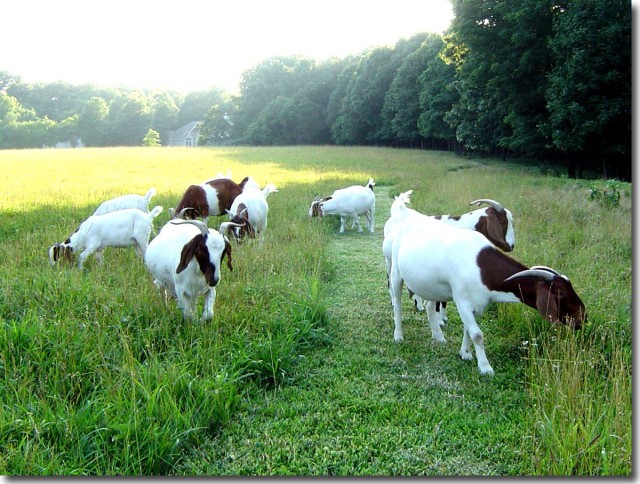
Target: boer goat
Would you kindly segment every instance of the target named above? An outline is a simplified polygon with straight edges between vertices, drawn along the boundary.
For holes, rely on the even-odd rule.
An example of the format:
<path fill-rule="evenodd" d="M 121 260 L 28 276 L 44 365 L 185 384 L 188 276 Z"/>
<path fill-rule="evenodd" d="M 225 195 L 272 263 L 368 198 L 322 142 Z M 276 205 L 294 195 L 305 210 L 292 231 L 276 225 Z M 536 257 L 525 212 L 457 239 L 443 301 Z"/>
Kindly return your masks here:
<path fill-rule="evenodd" d="M 340 217 L 341 223 L 339 233 L 344 233 L 346 218 L 351 218 L 353 222 L 358 228 L 358 232 L 362 232 L 359 216 L 364 215 L 367 221 L 367 227 L 372 234 L 374 230 L 375 200 L 373 189 L 375 183 L 371 177 L 366 185 L 362 186 L 356 185 L 341 189 L 335 190 L 331 196 L 324 198 L 316 197 L 313 201 L 307 214 L 311 217 L 322 217 L 326 215 L 336 215 Z"/>
<path fill-rule="evenodd" d="M 394 316 L 394 341 L 403 341 L 401 297 L 403 282 L 417 295 L 428 301 L 427 310 L 433 339 L 438 342 L 444 342 L 439 314 L 435 311 L 435 301 L 454 301 L 464 325 L 464 333 L 460 354 L 465 361 L 473 358 L 470 346 L 473 341 L 480 372 L 484 374 L 494 374 L 485 354 L 483 333 L 478 326 L 474 316 L 482 315 L 489 302 L 521 302 L 537 310 L 545 320 L 555 323 L 562 323 L 579 330 L 586 319 L 585 306 L 574 290 L 568 278 L 549 268 L 542 266 L 529 268 L 500 251 L 481 234 L 477 232 L 453 227 L 432 218 L 424 218 L 419 221 L 412 220 L 404 203 L 398 203 L 396 208 L 402 221 L 395 228 L 391 248 L 392 260 L 389 280 Z"/>
<path fill-rule="evenodd" d="M 172 220 L 163 226 L 159 233 L 150 243 L 145 258 L 145 263 L 157 286 L 176 299 L 185 319 L 195 319 L 195 307 L 198 297 L 204 296 L 203 320 L 213 319 L 216 287 L 221 277 L 221 261 L 226 258 L 227 267 L 232 270 L 231 246 L 227 237 L 221 234 L 234 224 L 230 222 L 221 223 L 220 232 L 209 228 L 200 220 Z"/>
<path fill-rule="evenodd" d="M 231 208 L 233 202 L 238 195 L 243 191 L 246 186 L 258 186 L 256 182 L 250 177 L 246 177 L 238 184 L 228 178 L 214 178 L 198 185 L 192 185 L 188 187 L 175 209 L 171 209 L 171 218 L 180 217 L 188 219 L 202 218 L 205 225 L 210 215 L 216 216 L 226 214 Z"/>

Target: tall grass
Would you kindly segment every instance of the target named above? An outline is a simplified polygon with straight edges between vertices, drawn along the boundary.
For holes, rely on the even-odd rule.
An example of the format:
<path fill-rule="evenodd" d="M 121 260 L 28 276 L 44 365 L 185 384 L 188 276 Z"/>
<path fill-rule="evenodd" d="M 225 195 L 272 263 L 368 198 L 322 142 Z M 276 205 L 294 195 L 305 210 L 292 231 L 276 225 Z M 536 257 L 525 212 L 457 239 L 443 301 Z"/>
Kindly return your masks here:
<path fill-rule="evenodd" d="M 590 323 L 578 334 L 547 326 L 534 311 L 521 305 L 492 306 L 481 321 L 497 373 L 502 359 L 522 358 L 524 387 L 528 393 L 531 467 L 522 474 L 547 475 L 630 475 L 631 464 L 631 202 L 624 192 L 618 208 L 608 208 L 589 200 L 589 187 L 574 180 L 543 177 L 533 169 L 422 151 L 367 148 L 297 147 L 189 149 L 171 148 L 2 151 L 0 158 L 0 333 L 0 473 L 14 475 L 161 475 L 175 473 L 188 453 L 227 427 L 254 387 L 269 389 L 287 383 L 303 353 L 333 341 L 322 288 L 334 275 L 325 248 L 336 227 L 307 219 L 309 201 L 348 183 L 365 183 L 369 176 L 399 192 L 413 188 L 412 207 L 427 213 L 462 213 L 475 198 L 495 198 L 511 209 L 516 218 L 516 258 L 529 265 L 544 264 L 568 274 L 587 307 Z M 231 169 L 234 180 L 252 174 L 260 184 L 275 183 L 281 191 L 269 196 L 269 225 L 264 246 L 249 244 L 233 248 L 233 272 L 224 267 L 212 322 L 185 322 L 174 301 L 165 301 L 132 249 L 106 249 L 102 267 L 90 257 L 83 272 L 64 264 L 49 266 L 46 248 L 66 238 L 104 199 L 125 193 L 144 193 L 153 185 L 159 190 L 151 205 L 164 205 L 155 227 L 168 221 L 167 208 L 175 206 L 185 187 Z M 377 213 L 376 226 L 379 231 L 388 214 Z M 209 221 L 213 227 L 224 219 Z"/>
<path fill-rule="evenodd" d="M 530 344 L 528 372 L 534 419 L 533 436 L 534 474 L 559 476 L 570 475 L 593 476 L 617 476 L 628 475 L 631 468 L 632 435 L 628 424 L 632 419 L 631 409 L 632 387 L 628 373 L 631 367 L 631 354 L 629 348 L 624 348 L 622 343 L 609 332 L 601 329 L 574 334 L 563 331 L 547 331 Z"/>

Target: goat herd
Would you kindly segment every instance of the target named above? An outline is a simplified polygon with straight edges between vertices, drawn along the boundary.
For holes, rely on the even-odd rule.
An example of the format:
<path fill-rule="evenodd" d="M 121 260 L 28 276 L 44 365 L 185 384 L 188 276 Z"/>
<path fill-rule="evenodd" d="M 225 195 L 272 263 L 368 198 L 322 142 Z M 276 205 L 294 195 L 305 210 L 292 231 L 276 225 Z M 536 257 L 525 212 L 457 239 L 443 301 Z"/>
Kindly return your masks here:
<path fill-rule="evenodd" d="M 521 302 L 537 310 L 545 320 L 579 329 L 586 320 L 585 307 L 567 277 L 546 266 L 528 267 L 503 253 L 512 251 L 515 245 L 512 213 L 497 202 L 489 199 L 474 200 L 470 205 L 489 205 L 460 216 L 427 216 L 407 207 L 412 190 L 396 196 L 391 206 L 389 219 L 385 222 L 383 248 L 395 324 L 394 341 L 403 341 L 401 292 L 405 283 L 417 309 L 426 311 L 434 341 L 445 342 L 441 327 L 446 320 L 446 302 L 454 300 L 465 330 L 459 355 L 465 360 L 472 360 L 471 342 L 475 350 L 481 374 L 493 374 L 493 370 L 485 354 L 483 334 L 475 320 L 491 302 Z M 227 176 L 219 175 L 201 184 L 189 186 L 174 210 L 170 208 L 170 219 L 149 243 L 154 220 L 164 209 L 159 205 L 149 211 L 149 201 L 156 191 L 152 187 L 145 196 L 133 194 L 121 196 L 105 202 L 62 243 L 57 243 L 48 250 L 51 265 L 63 258 L 71 260 L 79 250 L 78 263 L 80 269 L 88 256 L 94 253 L 100 262 L 104 248 L 133 246 L 142 258 L 156 285 L 177 300 L 185 318 L 196 319 L 195 308 L 199 296 L 204 296 L 203 320 L 211 319 L 222 260 L 232 271 L 230 233 L 238 244 L 246 237 L 263 240 L 267 222 L 268 209 L 267 196 L 278 189 L 270 183 L 261 189 L 252 177 L 246 177 L 238 185 Z M 361 233 L 360 216 L 365 215 L 367 229 L 373 233 L 375 209 L 374 183 L 371 177 L 365 186 L 356 185 L 337 190 L 329 197 L 314 199 L 309 209 L 309 217 L 336 215 L 341 218 L 340 233 L 344 232 L 347 217 Z M 229 219 L 216 230 L 206 226 L 209 215 L 228 215 Z"/>

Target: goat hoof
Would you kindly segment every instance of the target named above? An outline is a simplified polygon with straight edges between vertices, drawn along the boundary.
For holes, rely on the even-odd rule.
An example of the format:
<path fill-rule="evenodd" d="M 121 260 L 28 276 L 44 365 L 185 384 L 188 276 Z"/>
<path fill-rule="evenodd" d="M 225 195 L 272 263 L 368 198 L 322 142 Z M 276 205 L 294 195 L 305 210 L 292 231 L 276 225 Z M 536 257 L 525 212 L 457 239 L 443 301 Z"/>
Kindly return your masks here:
<path fill-rule="evenodd" d="M 483 368 L 481 366 L 480 371 L 481 375 L 494 376 L 494 371 L 491 366 L 490 366 Z"/>
<path fill-rule="evenodd" d="M 473 358 L 473 353 L 472 355 L 471 351 L 461 351 L 460 354 L 460 356 L 463 360 L 468 361 L 472 360 Z"/>

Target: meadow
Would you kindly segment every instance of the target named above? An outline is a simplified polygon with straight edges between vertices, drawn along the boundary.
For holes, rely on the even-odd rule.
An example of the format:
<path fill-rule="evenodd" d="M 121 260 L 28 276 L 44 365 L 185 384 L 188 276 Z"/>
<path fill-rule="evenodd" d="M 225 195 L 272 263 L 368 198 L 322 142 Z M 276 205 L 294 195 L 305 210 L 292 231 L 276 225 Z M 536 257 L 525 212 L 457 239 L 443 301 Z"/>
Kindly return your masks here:
<path fill-rule="evenodd" d="M 0 405 L 0 475 L 261 475 L 387 475 L 630 476 L 632 471 L 632 289 L 631 184 L 618 184 L 619 205 L 612 206 L 590 196 L 606 182 L 551 177 L 535 166 L 455 156 L 450 153 L 376 148 L 307 147 L 235 148 L 133 148 L 0 151 Z M 394 195 L 413 188 L 412 207 L 428 214 L 460 214 L 468 210 L 471 199 L 495 198 L 513 212 L 517 244 L 512 256 L 528 265 L 548 265 L 567 275 L 588 309 L 589 322 L 580 332 L 545 323 L 535 311 L 521 304 L 491 305 L 478 323 L 485 334 L 487 355 L 497 375 L 481 377 L 474 362 L 463 362 L 457 355 L 463 328 L 452 304 L 442 346 L 432 343 L 424 314 L 417 314 L 405 300 L 405 342 L 396 345 L 381 247 L 383 226 Z M 212 322 L 184 321 L 174 301 L 165 301 L 133 249 L 106 249 L 102 266 L 90 257 L 82 271 L 67 264 L 49 265 L 47 249 L 68 237 L 103 200 L 125 193 L 145 193 L 152 186 L 158 190 L 150 205 L 165 207 L 154 227 L 164 225 L 186 187 L 230 170 L 235 181 L 251 174 L 261 186 L 273 182 L 280 191 L 269 196 L 269 223 L 264 243 L 233 246 L 233 272 L 223 268 Z M 307 213 L 312 198 L 352 184 L 365 184 L 370 175 L 376 182 L 376 233 L 337 232 L 339 222 L 332 217 L 310 220 Z M 225 217 L 211 217 L 208 226 L 216 228 Z"/>

